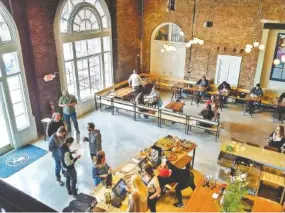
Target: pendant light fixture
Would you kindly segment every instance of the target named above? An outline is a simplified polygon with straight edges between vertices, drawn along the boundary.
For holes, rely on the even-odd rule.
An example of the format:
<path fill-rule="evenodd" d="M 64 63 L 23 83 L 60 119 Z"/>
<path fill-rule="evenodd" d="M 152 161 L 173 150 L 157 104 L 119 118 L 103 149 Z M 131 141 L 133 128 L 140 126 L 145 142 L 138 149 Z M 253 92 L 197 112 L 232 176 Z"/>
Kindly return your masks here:
<path fill-rule="evenodd" d="M 161 53 L 170 52 L 170 53 L 175 52 L 176 52 L 176 47 L 172 45 L 171 44 L 170 39 L 171 39 L 168 35 L 168 40 L 167 40 L 165 45 L 164 43 L 162 50 L 161 48 Z M 170 30 L 171 26 L 172 28 L 171 19 L 171 10 L 168 10 L 169 28 L 169 32 Z M 167 8 L 169 9 L 169 3 Z M 170 0 L 169 1 L 170 3 Z"/>
<path fill-rule="evenodd" d="M 264 44 L 261 44 L 258 40 L 257 42 L 257 38 L 256 34 L 258 29 L 258 27 L 261 21 L 262 7 L 262 0 L 259 0 L 259 6 L 258 10 L 256 23 L 254 31 L 254 36 L 253 43 L 251 44 L 246 44 L 245 48 L 245 52 L 247 53 L 251 53 L 254 48 L 258 48 L 261 51 L 263 51 L 265 48 Z"/>
<path fill-rule="evenodd" d="M 204 45 L 204 40 L 200 39 L 194 36 L 196 36 L 196 28 L 198 12 L 198 0 L 195 0 L 194 3 L 193 15 L 192 28 L 192 38 L 187 44 L 186 42 L 186 47 L 189 48 L 193 45 L 197 44 L 202 45 Z"/>

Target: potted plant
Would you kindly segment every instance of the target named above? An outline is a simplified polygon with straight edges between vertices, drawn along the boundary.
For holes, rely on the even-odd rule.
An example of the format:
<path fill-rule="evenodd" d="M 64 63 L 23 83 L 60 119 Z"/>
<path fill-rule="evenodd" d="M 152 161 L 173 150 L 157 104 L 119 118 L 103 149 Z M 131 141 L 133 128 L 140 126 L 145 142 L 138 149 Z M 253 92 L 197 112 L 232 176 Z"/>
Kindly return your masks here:
<path fill-rule="evenodd" d="M 225 193 L 220 203 L 221 203 L 221 212 L 244 212 L 247 206 L 247 205 L 243 200 L 242 198 L 247 194 L 247 184 L 248 184 L 246 180 L 247 175 L 242 173 L 241 171 L 237 171 L 236 177 L 235 175 L 231 177 Z"/>

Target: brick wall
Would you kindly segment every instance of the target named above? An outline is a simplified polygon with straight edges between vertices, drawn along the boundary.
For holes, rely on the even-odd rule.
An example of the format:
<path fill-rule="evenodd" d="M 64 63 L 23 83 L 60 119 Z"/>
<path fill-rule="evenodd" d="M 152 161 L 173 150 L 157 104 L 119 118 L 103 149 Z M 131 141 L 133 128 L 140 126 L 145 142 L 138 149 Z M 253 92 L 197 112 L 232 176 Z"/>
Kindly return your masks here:
<path fill-rule="evenodd" d="M 54 29 L 53 24 L 57 7 L 59 0 L 51 0 L 47 1 L 43 0 L 28 0 L 24 1 L 20 0 L 13 0 L 11 3 L 12 9 L 10 10 L 17 26 L 20 38 L 25 69 L 33 114 L 36 119 L 38 131 L 42 132 L 42 126 L 40 120 L 45 117 L 50 117 L 50 114 L 48 106 L 48 101 L 53 101 L 57 106 L 58 99 L 60 95 L 60 82 L 59 77 L 50 82 L 45 82 L 43 79 L 44 75 L 55 72 L 59 72 L 58 67 L 57 59 L 54 36 Z"/>
<path fill-rule="evenodd" d="M 140 54 L 140 41 L 139 36 L 140 30 L 139 7 L 139 0 L 116 0 L 117 4 L 116 8 L 117 14 L 116 13 L 117 21 L 117 46 L 118 50 L 117 54 L 118 60 L 118 69 L 114 70 L 117 83 L 118 81 L 126 80 L 131 73 L 133 69 L 136 69 L 136 60 L 137 54 Z"/>
<path fill-rule="evenodd" d="M 240 53 L 240 49 L 244 48 L 245 44 L 253 42 L 254 33 L 255 29 L 258 9 L 258 0 L 202 0 L 198 0 L 198 7 L 197 24 L 195 30 L 196 37 L 205 40 L 205 45 L 201 46 L 196 46 L 192 48 L 192 57 L 190 57 L 190 53 L 187 49 L 185 71 L 185 76 L 190 77 L 197 78 L 206 73 L 210 79 L 215 77 L 217 55 L 221 54 L 230 55 L 242 56 L 243 60 L 241 70 L 239 84 L 245 87 L 250 87 L 253 85 L 258 55 L 258 51 L 256 50 L 250 54 Z M 169 20 L 166 11 L 166 1 L 162 0 L 158 0 L 154 2 L 150 0 L 146 0 L 144 15 L 144 20 L 143 61 L 143 70 L 149 73 L 150 65 L 150 42 L 152 33 L 156 26 Z M 176 2 L 176 10 L 170 20 L 180 26 L 185 33 L 188 41 L 191 36 L 191 32 L 193 16 L 193 10 L 194 0 L 180 0 Z M 263 0 L 262 18 L 265 19 L 285 21 L 285 0 Z M 210 20 L 214 22 L 214 27 L 210 28 L 203 28 L 203 21 Z M 259 23 L 256 34 L 259 41 L 261 36 L 261 26 Z"/>

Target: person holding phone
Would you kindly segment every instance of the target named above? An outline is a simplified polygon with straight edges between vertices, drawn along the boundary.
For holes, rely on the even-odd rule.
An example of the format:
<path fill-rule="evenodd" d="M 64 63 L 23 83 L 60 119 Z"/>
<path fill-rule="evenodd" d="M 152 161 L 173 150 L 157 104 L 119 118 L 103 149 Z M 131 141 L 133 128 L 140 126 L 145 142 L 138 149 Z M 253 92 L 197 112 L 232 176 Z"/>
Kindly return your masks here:
<path fill-rule="evenodd" d="M 64 144 L 60 147 L 61 153 L 61 160 L 64 168 L 66 168 L 66 187 L 69 195 L 73 195 L 75 198 L 77 195 L 77 191 L 76 187 L 77 181 L 77 173 L 74 165 L 77 160 L 82 156 L 80 155 L 76 155 L 78 156 L 74 157 L 71 155 L 75 153 L 75 151 L 70 151 L 70 147 L 74 141 L 74 138 L 72 137 L 67 137 L 64 142 Z"/>

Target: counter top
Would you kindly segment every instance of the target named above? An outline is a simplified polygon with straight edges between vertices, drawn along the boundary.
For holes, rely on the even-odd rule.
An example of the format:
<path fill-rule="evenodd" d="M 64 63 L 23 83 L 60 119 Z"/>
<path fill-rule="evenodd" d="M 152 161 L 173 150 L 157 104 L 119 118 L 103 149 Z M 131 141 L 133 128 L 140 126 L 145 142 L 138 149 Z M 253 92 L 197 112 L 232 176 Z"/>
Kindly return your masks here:
<path fill-rule="evenodd" d="M 265 165 L 278 169 L 282 171 L 285 171 L 285 154 L 276 152 L 270 150 L 266 150 L 262 148 L 251 146 L 249 145 L 236 143 L 230 140 L 221 140 L 221 151 L 230 154 L 246 158 L 262 164 Z M 235 150 L 230 152 L 226 150 L 226 146 L 229 146 L 227 145 L 233 146 Z"/>

